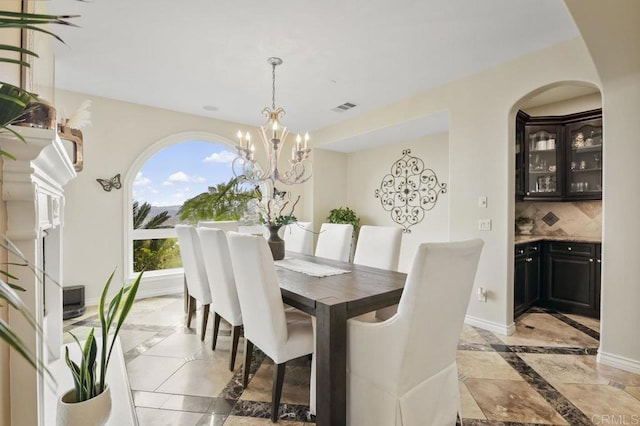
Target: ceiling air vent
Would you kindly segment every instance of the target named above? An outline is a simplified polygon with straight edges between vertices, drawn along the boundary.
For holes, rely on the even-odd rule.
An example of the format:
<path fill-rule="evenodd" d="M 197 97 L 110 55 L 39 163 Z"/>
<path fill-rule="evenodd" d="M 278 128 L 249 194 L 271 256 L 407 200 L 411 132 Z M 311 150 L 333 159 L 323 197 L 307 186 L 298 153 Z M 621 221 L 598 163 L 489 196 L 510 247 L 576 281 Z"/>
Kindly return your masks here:
<path fill-rule="evenodd" d="M 345 103 L 336 107 L 332 109 L 332 111 L 337 112 L 343 112 L 351 109 L 357 106 L 358 105 L 348 102 Z"/>

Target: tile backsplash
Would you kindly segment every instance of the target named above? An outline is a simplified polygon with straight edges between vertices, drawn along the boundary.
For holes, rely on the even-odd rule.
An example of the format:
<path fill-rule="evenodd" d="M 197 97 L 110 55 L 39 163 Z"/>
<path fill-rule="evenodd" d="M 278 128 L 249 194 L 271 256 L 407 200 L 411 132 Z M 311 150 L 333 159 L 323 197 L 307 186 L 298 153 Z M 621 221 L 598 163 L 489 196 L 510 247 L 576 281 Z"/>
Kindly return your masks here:
<path fill-rule="evenodd" d="M 525 216 L 533 218 L 535 222 L 532 234 L 539 235 L 565 236 L 578 237 L 601 238 L 602 232 L 602 201 L 596 201 L 554 202 L 516 202 L 515 207 L 515 218 Z M 547 220 L 546 222 L 552 223 L 551 227 L 542 219 L 550 213 L 558 218 L 555 222 Z"/>

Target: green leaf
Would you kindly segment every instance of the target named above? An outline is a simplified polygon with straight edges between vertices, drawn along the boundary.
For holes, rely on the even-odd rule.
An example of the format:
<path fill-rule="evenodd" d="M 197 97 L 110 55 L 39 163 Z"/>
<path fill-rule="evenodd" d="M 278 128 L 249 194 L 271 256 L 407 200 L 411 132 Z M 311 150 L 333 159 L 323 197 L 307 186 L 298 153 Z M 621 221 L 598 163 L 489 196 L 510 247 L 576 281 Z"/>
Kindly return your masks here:
<path fill-rule="evenodd" d="M 22 60 L 6 58 L 0 58 L 0 62 L 16 64 L 25 67 L 30 67 L 30 64 L 27 62 Z"/>
<path fill-rule="evenodd" d="M 65 346 L 65 361 L 67 365 L 71 371 L 73 377 L 76 396 L 76 400 L 80 392 L 80 369 L 77 364 L 72 361 L 69 356 L 69 350 L 68 346 Z"/>
<path fill-rule="evenodd" d="M 127 289 L 126 294 L 125 300 L 121 311 L 118 317 L 118 321 L 114 332 L 113 339 L 114 341 L 121 327 L 129 313 L 134 303 L 135 299 L 143 274 L 143 272 L 140 272 L 133 284 Z M 105 368 L 107 367 L 110 360 L 113 347 L 113 341 L 112 341 L 106 363 Z"/>
<path fill-rule="evenodd" d="M 20 53 L 25 54 L 39 58 L 39 56 L 36 52 L 20 47 L 11 45 L 1 44 L 0 45 L 0 50 L 11 51 L 12 51 Z"/>

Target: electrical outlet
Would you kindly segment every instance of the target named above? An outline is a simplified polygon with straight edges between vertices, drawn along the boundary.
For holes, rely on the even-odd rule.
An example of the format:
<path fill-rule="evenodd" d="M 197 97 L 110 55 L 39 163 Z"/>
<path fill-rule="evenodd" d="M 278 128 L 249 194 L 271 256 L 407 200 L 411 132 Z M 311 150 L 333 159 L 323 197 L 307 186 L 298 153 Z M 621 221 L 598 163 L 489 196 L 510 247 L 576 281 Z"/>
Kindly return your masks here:
<path fill-rule="evenodd" d="M 487 208 L 487 197 L 485 196 L 480 196 L 478 200 L 478 204 L 479 208 Z"/>
<path fill-rule="evenodd" d="M 492 228 L 492 224 L 491 219 L 480 219 L 478 223 L 479 230 L 482 231 L 490 231 Z"/>
<path fill-rule="evenodd" d="M 483 287 L 479 287 L 477 291 L 477 295 L 478 301 L 487 303 L 486 302 L 487 300 L 487 292 Z"/>

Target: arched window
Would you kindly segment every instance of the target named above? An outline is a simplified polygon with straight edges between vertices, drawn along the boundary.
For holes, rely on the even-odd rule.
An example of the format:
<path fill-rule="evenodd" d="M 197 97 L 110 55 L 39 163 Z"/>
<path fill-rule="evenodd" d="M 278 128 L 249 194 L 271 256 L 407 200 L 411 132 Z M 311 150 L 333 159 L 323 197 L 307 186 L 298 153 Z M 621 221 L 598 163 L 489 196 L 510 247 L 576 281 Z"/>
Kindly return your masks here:
<path fill-rule="evenodd" d="M 128 275 L 132 276 L 141 269 L 145 269 L 146 281 L 153 279 L 181 278 L 182 274 L 182 266 L 174 226 L 182 221 L 177 213 L 184 202 L 230 181 L 233 177 L 231 162 L 235 156 L 232 143 L 226 139 L 212 134 L 189 132 L 168 137 L 149 147 L 136 161 L 125 178 L 127 202 L 125 215 L 126 231 L 125 263 Z M 177 281 L 170 286 L 176 286 Z"/>

